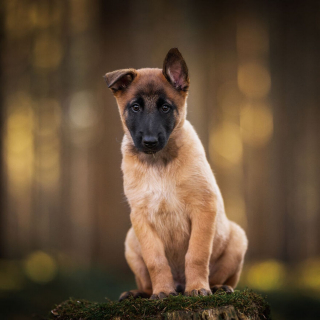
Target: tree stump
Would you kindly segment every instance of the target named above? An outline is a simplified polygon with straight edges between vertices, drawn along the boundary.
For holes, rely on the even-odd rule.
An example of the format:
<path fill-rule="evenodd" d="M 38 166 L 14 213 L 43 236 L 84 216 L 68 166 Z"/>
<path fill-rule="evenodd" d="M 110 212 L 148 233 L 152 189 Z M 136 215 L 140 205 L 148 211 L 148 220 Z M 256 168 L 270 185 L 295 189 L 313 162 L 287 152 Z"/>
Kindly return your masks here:
<path fill-rule="evenodd" d="M 170 313 L 168 313 L 166 318 L 169 320 L 178 320 L 182 319 L 189 320 L 196 320 L 200 319 L 213 320 L 218 320 L 222 319 L 227 320 L 245 320 L 249 319 L 249 318 L 243 315 L 239 315 L 236 311 L 234 307 L 235 306 L 225 306 L 217 308 L 204 310 L 203 310 L 196 312 L 181 311 L 177 311 Z"/>
<path fill-rule="evenodd" d="M 167 313 L 154 317 L 153 320 L 159 319 L 172 320 L 222 320 L 220 319 L 227 320 L 259 320 L 259 317 L 248 317 L 240 313 L 235 310 L 234 306 L 225 306 L 221 307 L 212 309 L 200 310 L 196 312 L 184 311 L 176 311 Z M 122 320 L 121 317 L 115 317 L 114 320 Z"/>
<path fill-rule="evenodd" d="M 152 300 L 139 298 L 137 299 L 130 298 L 121 302 L 116 302 L 110 301 L 104 303 L 100 303 L 71 299 L 64 302 L 51 311 L 50 319 L 63 320 L 103 319 L 118 320 L 133 320 L 137 319 L 164 320 L 257 320 L 270 320 L 270 307 L 261 295 L 247 289 L 243 291 L 237 291 L 231 294 L 224 292 L 218 292 L 211 296 L 199 297 L 186 297 L 181 295 L 160 300 Z"/>

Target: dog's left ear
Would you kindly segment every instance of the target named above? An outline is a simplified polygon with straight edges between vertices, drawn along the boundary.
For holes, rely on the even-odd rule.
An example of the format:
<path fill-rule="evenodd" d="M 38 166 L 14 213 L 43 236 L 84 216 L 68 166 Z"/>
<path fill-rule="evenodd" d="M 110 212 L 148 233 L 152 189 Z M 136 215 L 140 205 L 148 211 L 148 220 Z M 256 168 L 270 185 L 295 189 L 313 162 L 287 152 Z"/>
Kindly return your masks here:
<path fill-rule="evenodd" d="M 189 87 L 189 83 L 188 70 L 186 63 L 181 54 L 177 48 L 171 48 L 167 54 L 163 64 L 163 74 L 168 81 L 179 91 L 187 91 Z"/>
<path fill-rule="evenodd" d="M 109 88 L 115 93 L 120 90 L 122 90 L 128 87 L 134 79 L 135 78 L 137 74 L 135 69 L 120 69 L 122 70 L 118 70 L 111 72 L 107 73 L 104 77 L 105 80 Z"/>

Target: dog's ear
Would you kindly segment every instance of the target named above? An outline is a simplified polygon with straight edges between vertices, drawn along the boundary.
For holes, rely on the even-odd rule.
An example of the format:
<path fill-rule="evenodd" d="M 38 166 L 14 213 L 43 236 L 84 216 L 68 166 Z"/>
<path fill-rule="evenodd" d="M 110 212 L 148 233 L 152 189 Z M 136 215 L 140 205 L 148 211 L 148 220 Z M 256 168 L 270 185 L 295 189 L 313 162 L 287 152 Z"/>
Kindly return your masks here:
<path fill-rule="evenodd" d="M 118 70 L 105 74 L 104 78 L 108 86 L 113 92 L 114 93 L 120 90 L 122 90 L 128 87 L 134 79 L 135 78 L 137 74 L 135 69 L 120 69 L 122 70 Z"/>
<path fill-rule="evenodd" d="M 188 70 L 186 63 L 181 54 L 177 48 L 171 48 L 167 54 L 163 64 L 163 74 L 168 81 L 178 90 L 183 91 L 187 91 L 189 87 L 189 83 Z"/>

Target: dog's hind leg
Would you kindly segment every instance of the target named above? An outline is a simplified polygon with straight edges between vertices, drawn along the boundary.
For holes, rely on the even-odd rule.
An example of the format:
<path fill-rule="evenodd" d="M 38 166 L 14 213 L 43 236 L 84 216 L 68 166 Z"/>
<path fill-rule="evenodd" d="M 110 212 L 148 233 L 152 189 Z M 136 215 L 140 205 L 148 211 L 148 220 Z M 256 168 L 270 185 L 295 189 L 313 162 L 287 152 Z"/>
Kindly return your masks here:
<path fill-rule="evenodd" d="M 135 276 L 136 281 L 138 289 L 136 290 L 132 290 L 124 292 L 120 295 L 119 301 L 129 298 L 131 296 L 135 298 L 141 297 L 144 298 L 149 298 L 152 293 L 152 286 L 148 270 L 142 258 L 140 247 L 139 243 L 132 228 L 128 231 L 125 243 L 125 256 L 128 263 Z"/>
<path fill-rule="evenodd" d="M 236 223 L 230 222 L 231 226 L 230 234 L 230 238 L 225 250 L 222 255 L 218 260 L 214 262 L 210 262 L 210 269 L 209 282 L 212 293 L 220 289 L 221 289 L 227 292 L 233 292 L 233 290 L 236 286 L 239 280 L 242 269 L 244 258 L 245 253 L 247 249 L 247 240 L 246 236 L 244 232 Z"/>

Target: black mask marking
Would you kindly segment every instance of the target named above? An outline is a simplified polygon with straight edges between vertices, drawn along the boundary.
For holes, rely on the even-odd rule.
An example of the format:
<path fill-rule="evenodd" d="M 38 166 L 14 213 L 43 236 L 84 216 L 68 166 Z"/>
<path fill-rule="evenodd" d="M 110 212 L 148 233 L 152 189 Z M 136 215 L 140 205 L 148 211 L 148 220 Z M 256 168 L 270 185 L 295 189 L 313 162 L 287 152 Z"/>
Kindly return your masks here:
<path fill-rule="evenodd" d="M 165 147 L 172 132 L 175 126 L 175 115 L 178 111 L 173 102 L 168 100 L 164 92 L 160 92 L 149 94 L 142 93 L 137 93 L 136 97 L 127 104 L 125 111 L 126 125 L 134 142 L 135 147 L 140 151 L 149 154 L 155 153 L 161 150 Z"/>

